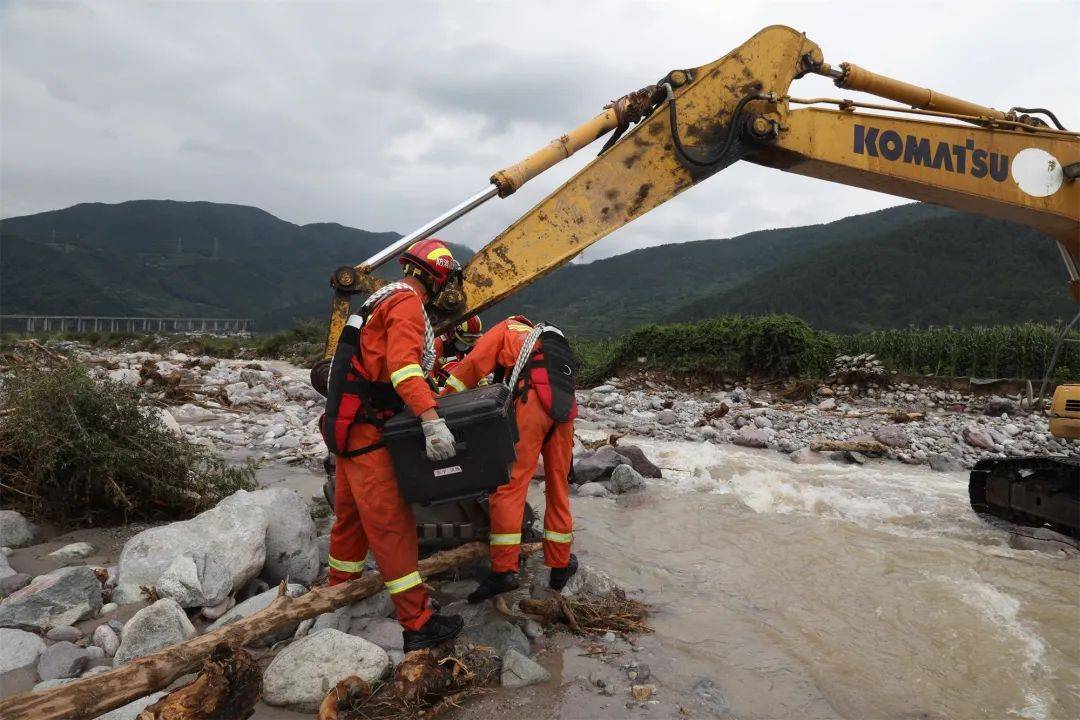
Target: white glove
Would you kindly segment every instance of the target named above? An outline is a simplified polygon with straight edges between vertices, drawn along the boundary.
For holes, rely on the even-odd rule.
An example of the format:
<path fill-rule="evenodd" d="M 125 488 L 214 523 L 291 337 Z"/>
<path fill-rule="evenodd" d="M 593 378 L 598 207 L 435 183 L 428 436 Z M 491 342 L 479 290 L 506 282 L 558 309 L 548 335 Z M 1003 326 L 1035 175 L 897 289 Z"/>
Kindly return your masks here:
<path fill-rule="evenodd" d="M 426 456 L 433 461 L 442 461 L 456 456 L 455 439 L 442 417 L 434 420 L 421 422 L 426 441 Z"/>

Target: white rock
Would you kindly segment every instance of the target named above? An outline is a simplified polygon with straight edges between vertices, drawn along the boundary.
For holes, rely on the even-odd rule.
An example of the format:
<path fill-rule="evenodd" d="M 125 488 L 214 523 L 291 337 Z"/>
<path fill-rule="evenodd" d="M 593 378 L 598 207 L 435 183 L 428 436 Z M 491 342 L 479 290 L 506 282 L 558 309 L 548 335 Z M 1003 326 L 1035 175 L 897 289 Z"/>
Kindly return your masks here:
<path fill-rule="evenodd" d="M 269 665 L 263 677 L 263 700 L 270 705 L 287 707 L 302 712 L 314 712 L 330 689 L 347 676 L 356 675 L 367 682 L 372 683 L 382 677 L 390 668 L 390 661 L 386 651 L 367 640 L 332 629 L 327 629 L 296 641 L 280 652 Z"/>
<path fill-rule="evenodd" d="M 114 665 L 118 666 L 134 658 L 143 656 L 186 640 L 197 634 L 195 629 L 178 603 L 170 598 L 163 598 L 137 612 L 123 627 L 120 644 L 115 654 Z"/>
<path fill-rule="evenodd" d="M 551 678 L 547 670 L 534 661 L 513 649 L 509 649 L 502 658 L 501 681 L 502 686 L 508 688 L 519 688 L 546 682 Z"/>
<path fill-rule="evenodd" d="M 108 371 L 108 378 L 113 381 L 134 386 L 139 384 L 141 378 L 138 370 L 131 368 L 122 368 Z"/>
<path fill-rule="evenodd" d="M 66 563 L 86 558 L 94 552 L 95 548 L 91 544 L 84 542 L 78 542 L 66 545 L 48 554 L 48 557 L 52 558 L 57 561 Z"/>
<path fill-rule="evenodd" d="M 103 624 L 94 629 L 91 640 L 94 646 L 101 648 L 105 655 L 111 657 L 115 655 L 119 647 L 120 640 L 115 631 L 107 624 Z"/>
<path fill-rule="evenodd" d="M 240 587 L 259 573 L 265 563 L 267 523 L 266 514 L 258 507 L 224 507 L 220 505 L 191 519 L 145 530 L 128 540 L 122 551 L 119 564 L 119 583 L 112 599 L 121 603 L 138 602 L 141 598 L 140 585 L 154 586 L 160 577 L 176 558 L 185 554 L 205 553 L 213 556 L 230 571 L 233 587 Z"/>
<path fill-rule="evenodd" d="M 0 628 L 0 675 L 23 668 L 36 666 L 39 657 L 45 649 L 45 643 L 38 635 L 18 629 Z"/>
<path fill-rule="evenodd" d="M 155 408 L 156 415 L 161 423 L 173 434 L 178 436 L 184 433 L 179 423 L 167 408 Z"/>
<path fill-rule="evenodd" d="M 0 627 L 11 627 L 44 629 L 57 625 L 72 625 L 84 618 L 93 616 L 102 606 L 101 583 L 91 568 L 83 566 L 65 568 L 37 577 L 27 586 L 9 595 L 0 605 Z"/>
<path fill-rule="evenodd" d="M 607 488 L 603 482 L 589 482 L 577 487 L 577 495 L 581 497 L 608 497 L 612 494 Z"/>
<path fill-rule="evenodd" d="M 828 398 L 817 404 L 818 409 L 826 411 L 833 410 L 836 408 L 836 400 L 833 398 Z"/>
<path fill-rule="evenodd" d="M 239 508 L 250 507 L 261 508 L 267 518 L 265 565 L 260 576 L 272 585 L 287 580 L 310 585 L 317 577 L 320 567 L 320 556 L 316 536 L 316 529 L 307 505 L 298 493 L 288 488 L 270 488 L 249 492 L 242 490 L 224 499 L 218 506 Z"/>
<path fill-rule="evenodd" d="M 33 542 L 36 532 L 35 526 L 17 511 L 11 510 L 0 510 L 0 545 L 11 548 L 23 547 Z"/>
<path fill-rule="evenodd" d="M 186 608 L 218 605 L 226 601 L 233 588 L 231 572 L 217 560 L 215 556 L 202 552 L 194 552 L 177 557 L 159 578 L 155 586 L 160 597 L 170 597 Z"/>

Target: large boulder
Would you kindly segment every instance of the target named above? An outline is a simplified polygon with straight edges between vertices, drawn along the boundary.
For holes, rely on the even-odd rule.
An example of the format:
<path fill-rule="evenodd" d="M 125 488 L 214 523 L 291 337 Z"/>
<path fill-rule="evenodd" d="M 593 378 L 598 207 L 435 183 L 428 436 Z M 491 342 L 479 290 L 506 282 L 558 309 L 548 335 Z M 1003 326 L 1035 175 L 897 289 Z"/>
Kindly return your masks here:
<path fill-rule="evenodd" d="M 962 437 L 967 444 L 981 449 L 990 450 L 995 450 L 995 444 L 993 438 L 986 430 L 974 425 L 968 425 L 963 428 L 962 433 Z"/>
<path fill-rule="evenodd" d="M 613 447 L 617 453 L 628 460 L 633 468 L 641 475 L 646 478 L 651 478 L 655 479 L 662 478 L 662 473 L 661 469 L 647 458 L 643 450 L 639 447 L 635 445 L 618 445 Z"/>
<path fill-rule="evenodd" d="M 605 487 L 611 492 L 617 494 L 621 494 L 638 490 L 644 489 L 646 484 L 642 475 L 635 470 L 629 465 L 620 465 L 613 470 L 610 480 L 605 483 Z"/>
<path fill-rule="evenodd" d="M 605 572 L 597 570 L 587 565 L 581 565 L 576 573 L 569 580 L 561 593 L 566 597 L 583 596 L 601 596 L 619 588 L 615 580 Z"/>
<path fill-rule="evenodd" d="M 92 569 L 85 566 L 77 566 L 58 570 L 36 578 L 28 585 L 5 598 L 0 604 L 0 627 L 14 627 L 44 631 L 56 625 L 72 625 L 85 618 L 94 615 L 102 606 L 102 584 Z"/>
<path fill-rule="evenodd" d="M 170 598 L 163 598 L 140 610 L 125 624 L 121 634 L 121 641 L 114 658 L 114 665 L 118 666 L 132 659 L 150 654 L 193 637 L 197 632 L 178 603 Z"/>
<path fill-rule="evenodd" d="M 585 453 L 573 460 L 573 482 L 579 485 L 591 482 L 607 479 L 618 465 L 630 464 L 629 460 L 618 453 L 615 448 L 608 444 L 594 451 Z"/>
<path fill-rule="evenodd" d="M 17 511 L 11 510 L 0 510 L 0 546 L 15 548 L 31 544 L 36 533 L 36 529 L 34 525 Z"/>
<path fill-rule="evenodd" d="M 884 445 L 888 447 L 896 448 L 907 447 L 911 442 L 910 438 L 905 430 L 901 426 L 894 424 L 878 426 L 873 432 L 873 438 Z"/>
<path fill-rule="evenodd" d="M 261 508 L 266 514 L 268 523 L 266 535 L 266 557 L 261 577 L 273 585 L 285 580 L 309 585 L 317 578 L 320 568 L 320 556 L 316 536 L 316 529 L 306 502 L 295 491 L 285 488 L 269 488 L 250 492 L 241 490 L 223 500 L 218 507 Z"/>
<path fill-rule="evenodd" d="M 289 645 L 274 658 L 264 673 L 262 698 L 268 705 L 285 706 L 297 711 L 310 713 L 316 711 L 328 691 L 348 675 L 356 675 L 368 683 L 374 683 L 390 669 L 390 660 L 386 651 L 367 640 L 332 629 L 326 629 L 316 635 L 309 635 Z"/>
<path fill-rule="evenodd" d="M 278 588 L 275 587 L 249 598 L 236 606 L 216 620 L 207 628 L 207 632 L 212 631 L 262 610 L 269 606 L 278 595 Z M 299 623 L 289 625 L 253 642 L 252 645 L 259 647 L 268 646 L 292 636 L 295 632 Z M 307 592 L 307 587 L 297 584 L 288 584 L 286 590 L 286 594 L 291 597 L 297 597 Z"/>
<path fill-rule="evenodd" d="M 732 438 L 732 442 L 737 445 L 754 448 L 767 448 L 770 437 L 769 431 L 756 428 L 750 425 L 741 428 Z"/>
<path fill-rule="evenodd" d="M 0 675 L 9 672 L 36 665 L 39 657 L 45 649 L 45 643 L 38 635 L 21 630 L 4 628 L 0 630 Z"/>
<path fill-rule="evenodd" d="M 141 599 L 140 586 L 155 586 L 161 576 L 172 564 L 176 558 L 188 554 L 194 556 L 200 554 L 212 555 L 217 561 L 229 570 L 234 588 L 240 587 L 260 573 L 266 558 L 267 515 L 260 508 L 249 506 L 224 506 L 220 505 L 191 519 L 145 530 L 131 538 L 124 546 L 119 563 L 119 584 L 112 598 L 120 604 L 136 602 Z"/>
<path fill-rule="evenodd" d="M 177 557 L 159 578 L 155 586 L 159 597 L 170 597 L 186 608 L 218 605 L 226 600 L 233 589 L 232 576 L 229 570 L 217 560 L 216 556 L 202 552 L 194 552 Z"/>

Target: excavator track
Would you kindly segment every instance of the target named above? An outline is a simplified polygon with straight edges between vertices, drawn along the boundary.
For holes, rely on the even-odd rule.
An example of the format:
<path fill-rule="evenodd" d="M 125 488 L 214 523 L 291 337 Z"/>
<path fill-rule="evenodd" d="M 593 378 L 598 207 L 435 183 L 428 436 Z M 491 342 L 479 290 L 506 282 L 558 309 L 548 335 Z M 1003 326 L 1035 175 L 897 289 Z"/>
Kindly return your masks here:
<path fill-rule="evenodd" d="M 973 510 L 981 516 L 999 518 L 1015 524 L 1031 527 L 1046 527 L 1065 535 L 1080 539 L 1080 459 L 1039 457 L 988 459 L 979 461 L 971 472 L 969 482 L 969 498 Z"/>

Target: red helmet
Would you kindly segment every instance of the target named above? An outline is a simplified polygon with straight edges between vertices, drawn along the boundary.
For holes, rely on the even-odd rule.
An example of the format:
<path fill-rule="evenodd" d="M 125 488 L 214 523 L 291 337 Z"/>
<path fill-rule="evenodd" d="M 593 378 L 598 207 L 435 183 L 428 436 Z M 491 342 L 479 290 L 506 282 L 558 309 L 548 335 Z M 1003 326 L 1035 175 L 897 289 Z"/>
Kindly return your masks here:
<path fill-rule="evenodd" d="M 482 322 L 478 316 L 472 316 L 455 327 L 454 332 L 454 337 L 466 345 L 471 346 L 478 340 L 482 333 Z"/>
<path fill-rule="evenodd" d="M 460 270 L 460 266 L 445 243 L 435 238 L 429 238 L 412 244 L 400 257 L 399 261 L 407 271 L 410 266 L 418 269 L 429 275 L 434 281 L 437 286 L 444 284 L 454 272 Z"/>

